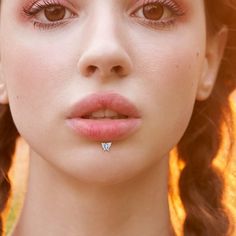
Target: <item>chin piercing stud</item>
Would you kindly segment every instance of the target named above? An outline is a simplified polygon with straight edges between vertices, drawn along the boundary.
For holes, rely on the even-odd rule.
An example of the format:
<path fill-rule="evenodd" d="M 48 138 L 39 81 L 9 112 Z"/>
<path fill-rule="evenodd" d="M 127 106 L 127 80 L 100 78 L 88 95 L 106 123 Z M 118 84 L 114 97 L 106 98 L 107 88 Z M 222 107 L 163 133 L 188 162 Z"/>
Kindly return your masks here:
<path fill-rule="evenodd" d="M 101 143 L 102 147 L 105 152 L 109 152 L 112 144 L 112 142 L 108 142 L 110 143 Z"/>

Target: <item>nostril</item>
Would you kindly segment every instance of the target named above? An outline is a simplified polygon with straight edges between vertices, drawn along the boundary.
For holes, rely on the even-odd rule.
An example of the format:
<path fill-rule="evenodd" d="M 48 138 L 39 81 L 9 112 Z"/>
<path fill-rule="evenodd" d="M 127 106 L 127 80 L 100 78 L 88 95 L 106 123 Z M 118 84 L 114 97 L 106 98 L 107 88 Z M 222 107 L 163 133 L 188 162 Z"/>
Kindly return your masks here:
<path fill-rule="evenodd" d="M 122 66 L 118 65 L 119 66 L 115 66 L 112 68 L 112 72 L 114 72 L 120 75 L 123 75 L 124 71 Z"/>
<path fill-rule="evenodd" d="M 87 71 L 89 75 L 93 74 L 97 69 L 97 67 L 92 65 L 90 65 L 89 67 L 88 65 Z"/>
<path fill-rule="evenodd" d="M 122 66 L 118 65 L 117 66 L 113 66 L 110 71 L 110 72 L 115 73 L 116 73 L 122 76 L 124 71 Z M 98 70 L 99 68 L 97 66 L 91 65 L 87 67 L 87 75 L 91 75 L 95 73 L 97 69 Z"/>

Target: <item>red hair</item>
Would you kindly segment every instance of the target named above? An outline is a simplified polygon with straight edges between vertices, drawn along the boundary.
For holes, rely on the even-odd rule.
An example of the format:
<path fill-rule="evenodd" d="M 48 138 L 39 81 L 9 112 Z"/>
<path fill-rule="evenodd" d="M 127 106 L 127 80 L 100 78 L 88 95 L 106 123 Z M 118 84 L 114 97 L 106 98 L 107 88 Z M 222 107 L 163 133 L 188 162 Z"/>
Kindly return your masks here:
<path fill-rule="evenodd" d="M 191 119 L 187 129 L 177 147 L 178 157 L 185 165 L 181 172 L 179 182 L 179 191 L 186 215 L 183 228 L 184 235 L 189 236 L 223 236 L 230 235 L 233 225 L 229 212 L 223 202 L 223 197 L 225 185 L 224 181 L 223 174 L 213 163 L 221 146 L 223 140 L 222 131 L 222 124 L 226 125 L 230 141 L 228 152 L 228 159 L 232 154 L 232 149 L 234 141 L 233 134 L 233 116 L 230 104 L 230 96 L 235 87 L 236 65 L 236 14 L 235 9 L 236 5 L 233 1 L 217 0 L 206 0 L 205 3 L 206 8 L 207 24 L 209 35 L 217 33 L 224 25 L 228 26 L 229 32 L 229 37 L 225 52 L 214 88 L 209 98 L 204 101 L 196 101 Z"/>

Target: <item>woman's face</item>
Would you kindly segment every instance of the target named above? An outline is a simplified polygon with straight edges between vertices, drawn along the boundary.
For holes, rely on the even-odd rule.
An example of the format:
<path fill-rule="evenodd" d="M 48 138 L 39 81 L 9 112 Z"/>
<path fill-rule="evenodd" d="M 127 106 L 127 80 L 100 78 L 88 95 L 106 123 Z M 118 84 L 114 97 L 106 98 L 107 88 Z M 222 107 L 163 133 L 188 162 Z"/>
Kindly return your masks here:
<path fill-rule="evenodd" d="M 30 146 L 34 154 L 46 160 L 60 170 L 72 176 L 86 181 L 110 183 L 124 181 L 157 164 L 177 143 L 183 134 L 189 122 L 198 91 L 200 81 L 203 77 L 206 59 L 206 34 L 204 8 L 204 1 L 179 0 L 37 0 L 3 0 L 1 7 L 0 44 L 2 79 L 6 84 L 6 89 L 13 118 L 20 133 Z M 127 112 L 126 105 L 117 94 L 129 100 L 139 110 L 135 117 L 119 117 L 95 119 L 96 113 L 91 114 L 92 111 L 109 109 L 116 110 L 116 104 L 121 103 L 118 110 Z M 68 119 L 76 105 L 83 99 L 87 100 L 78 109 L 89 107 L 90 114 L 81 114 L 82 125 L 77 124 L 79 118 L 74 114 L 75 120 Z M 109 153 L 102 150 L 101 142 L 113 142 Z M 93 127 L 97 131 L 93 134 Z"/>

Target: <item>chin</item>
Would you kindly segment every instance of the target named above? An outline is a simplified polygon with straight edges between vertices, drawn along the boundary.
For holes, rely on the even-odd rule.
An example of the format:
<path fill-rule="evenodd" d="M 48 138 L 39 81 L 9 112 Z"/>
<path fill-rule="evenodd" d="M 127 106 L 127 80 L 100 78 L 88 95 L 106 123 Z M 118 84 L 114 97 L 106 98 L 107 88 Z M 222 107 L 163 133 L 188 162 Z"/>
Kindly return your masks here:
<path fill-rule="evenodd" d="M 76 154 L 72 153 L 66 158 L 66 162 L 64 157 L 60 158 L 63 161 L 55 163 L 54 164 L 70 178 L 73 178 L 79 184 L 86 184 L 103 187 L 107 186 L 111 186 L 119 184 L 124 184 L 136 179 L 153 165 L 154 160 L 146 158 L 147 156 L 143 153 L 138 150 L 134 148 L 124 149 L 119 148 L 119 145 L 114 145 L 110 151 L 111 152 L 104 152 L 101 147 L 92 148 L 81 148 Z"/>

